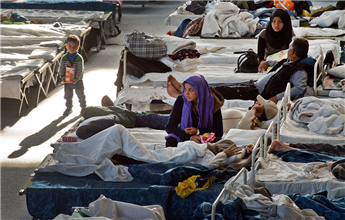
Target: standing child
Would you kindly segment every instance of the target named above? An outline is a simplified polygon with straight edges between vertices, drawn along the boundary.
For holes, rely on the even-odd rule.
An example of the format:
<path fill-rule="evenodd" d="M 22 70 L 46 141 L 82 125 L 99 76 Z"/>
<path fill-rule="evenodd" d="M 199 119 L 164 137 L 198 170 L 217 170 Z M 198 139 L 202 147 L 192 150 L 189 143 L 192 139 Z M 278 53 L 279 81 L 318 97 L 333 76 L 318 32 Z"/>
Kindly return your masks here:
<path fill-rule="evenodd" d="M 79 37 L 75 35 L 70 35 L 67 39 L 66 47 L 68 52 L 62 56 L 60 64 L 59 74 L 62 79 L 62 82 L 64 82 L 64 90 L 65 94 L 64 97 L 66 100 L 66 109 L 62 115 L 68 115 L 72 113 L 73 101 L 72 103 L 73 93 L 74 89 L 79 99 L 80 106 L 82 110 L 86 108 L 86 102 L 85 98 L 83 81 L 84 67 L 84 61 L 82 57 L 78 52 L 80 41 Z"/>

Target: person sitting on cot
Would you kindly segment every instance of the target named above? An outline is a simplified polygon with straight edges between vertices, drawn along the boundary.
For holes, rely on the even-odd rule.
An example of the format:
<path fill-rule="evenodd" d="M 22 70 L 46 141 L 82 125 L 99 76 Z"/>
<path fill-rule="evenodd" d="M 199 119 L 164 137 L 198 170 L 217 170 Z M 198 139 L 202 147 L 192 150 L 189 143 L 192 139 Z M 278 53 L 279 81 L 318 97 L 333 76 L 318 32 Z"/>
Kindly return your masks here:
<path fill-rule="evenodd" d="M 166 146 L 175 147 L 177 146 L 178 142 L 182 142 L 187 140 L 191 140 L 197 143 L 201 143 L 200 135 L 207 133 L 214 133 L 215 137 L 214 142 L 220 140 L 223 134 L 222 114 L 220 109 L 224 103 L 223 97 L 216 91 L 210 88 L 207 82 L 202 75 L 195 75 L 186 79 L 183 83 L 182 95 L 178 95 L 171 111 L 168 122 L 166 126 L 166 132 L 169 134 L 166 138 Z"/>
<path fill-rule="evenodd" d="M 256 98 L 257 101 L 247 110 L 249 110 L 242 119 L 241 122 L 243 123 L 238 124 L 239 128 L 246 129 L 254 129 L 261 126 L 262 125 L 264 121 L 270 120 L 274 118 L 278 111 L 277 105 L 273 102 L 269 100 L 265 100 L 262 96 L 258 95 Z M 169 75 L 167 79 L 167 83 L 166 87 L 167 89 L 167 93 L 171 96 L 175 98 L 176 98 L 183 93 L 182 92 L 183 85 L 179 82 L 171 75 Z M 245 127 L 244 127 L 240 125 L 245 125 Z M 246 125 L 250 125 L 249 127 Z"/>
<path fill-rule="evenodd" d="M 266 29 L 262 30 L 259 35 L 258 42 L 258 55 L 260 63 L 268 62 L 266 60 L 267 56 L 271 55 L 280 51 L 288 49 L 293 37 L 295 36 L 295 34 L 292 27 L 291 20 L 290 16 L 286 10 L 280 9 L 275 9 L 275 11 L 271 14 L 269 23 Z M 262 72 L 262 68 L 260 65 L 257 72 Z"/>
<path fill-rule="evenodd" d="M 341 145 L 319 144 L 303 144 L 299 143 L 295 144 L 288 144 L 284 143 L 279 140 L 274 140 L 270 146 L 268 153 L 279 152 L 283 152 L 295 150 L 300 151 L 304 151 L 327 155 L 337 157 L 344 157 L 343 159 L 335 160 L 337 161 L 328 160 L 327 159 L 326 164 L 328 167 L 329 172 L 333 172 L 332 173 L 336 178 L 340 179 L 345 180 L 345 145 Z"/>

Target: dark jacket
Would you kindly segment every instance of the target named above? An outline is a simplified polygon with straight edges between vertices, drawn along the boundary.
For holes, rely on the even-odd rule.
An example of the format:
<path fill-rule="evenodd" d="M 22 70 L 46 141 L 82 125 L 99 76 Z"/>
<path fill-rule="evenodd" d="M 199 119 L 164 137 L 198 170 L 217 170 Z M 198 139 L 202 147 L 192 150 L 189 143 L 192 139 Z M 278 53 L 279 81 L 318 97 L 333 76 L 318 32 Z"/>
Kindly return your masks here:
<path fill-rule="evenodd" d="M 287 59 L 283 59 L 273 67 L 271 71 L 276 71 L 280 66 L 285 65 L 278 72 L 269 79 L 262 93 L 261 94 L 263 98 L 268 99 L 284 91 L 288 82 L 293 74 L 298 70 L 304 70 L 306 71 L 308 75 L 308 79 L 312 77 L 313 75 L 313 66 L 310 65 L 305 63 L 300 62 L 301 60 L 291 63 L 284 63 L 288 60 Z M 295 85 L 291 85 L 292 88 Z"/>
<path fill-rule="evenodd" d="M 175 102 L 169 118 L 168 123 L 166 126 L 166 131 L 168 134 L 172 133 L 178 136 L 182 141 L 190 140 L 191 135 L 187 134 L 182 130 L 180 129 L 179 125 L 181 121 L 183 104 L 184 103 L 182 95 L 179 95 Z M 224 102 L 224 98 L 216 91 L 211 88 L 214 99 L 213 120 L 213 125 L 211 129 L 205 129 L 199 128 L 200 135 L 205 133 L 214 132 L 217 140 L 219 140 L 223 135 L 223 125 L 221 112 L 220 108 L 221 108 Z M 193 127 L 197 128 L 199 120 L 197 115 L 191 110 L 192 117 L 192 121 Z"/>

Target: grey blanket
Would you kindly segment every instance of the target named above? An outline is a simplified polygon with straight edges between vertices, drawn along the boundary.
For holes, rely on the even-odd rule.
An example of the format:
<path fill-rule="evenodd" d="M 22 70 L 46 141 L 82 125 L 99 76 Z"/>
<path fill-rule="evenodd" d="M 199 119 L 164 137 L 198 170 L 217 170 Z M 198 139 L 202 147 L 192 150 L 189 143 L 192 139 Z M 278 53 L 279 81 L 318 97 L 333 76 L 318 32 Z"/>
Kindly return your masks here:
<path fill-rule="evenodd" d="M 340 134 L 345 135 L 345 128 L 344 130 L 345 122 L 345 99 L 340 98 L 332 99 L 322 99 L 315 97 L 303 97 L 295 102 L 290 112 L 290 117 L 295 121 L 307 124 L 308 128 L 313 132 L 320 134 Z"/>

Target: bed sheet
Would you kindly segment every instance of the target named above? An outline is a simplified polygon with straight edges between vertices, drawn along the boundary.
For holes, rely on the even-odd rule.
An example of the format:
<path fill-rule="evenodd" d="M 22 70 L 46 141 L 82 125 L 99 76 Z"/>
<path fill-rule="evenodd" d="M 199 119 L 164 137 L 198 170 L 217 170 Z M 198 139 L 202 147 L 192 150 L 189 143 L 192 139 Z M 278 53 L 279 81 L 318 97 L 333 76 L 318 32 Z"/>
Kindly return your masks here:
<path fill-rule="evenodd" d="M 336 135 L 325 135 L 317 134 L 313 132 L 309 131 L 308 127 L 304 124 L 303 124 L 296 122 L 289 118 L 287 118 L 280 130 L 280 140 L 285 143 L 322 143 L 335 144 L 333 145 L 340 144 L 344 144 L 345 142 L 345 138 L 344 136 L 340 134 Z"/>
<path fill-rule="evenodd" d="M 331 199 L 339 198 L 345 196 L 345 192 L 342 190 L 345 186 L 345 181 L 339 180 L 335 178 L 324 163 L 305 163 L 285 162 L 280 158 L 272 154 L 268 154 L 267 158 L 263 163 L 263 168 L 260 168 L 256 173 L 254 185 L 259 186 L 263 185 L 273 194 L 283 194 L 298 193 L 302 195 L 313 194 L 324 191 L 328 191 L 328 198 Z M 313 166 L 318 169 L 310 169 Z"/>

